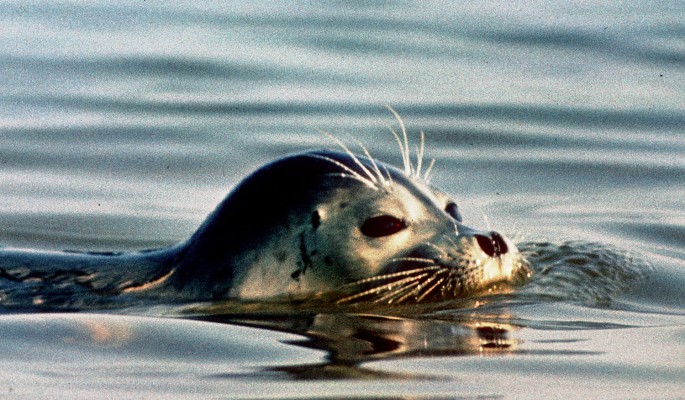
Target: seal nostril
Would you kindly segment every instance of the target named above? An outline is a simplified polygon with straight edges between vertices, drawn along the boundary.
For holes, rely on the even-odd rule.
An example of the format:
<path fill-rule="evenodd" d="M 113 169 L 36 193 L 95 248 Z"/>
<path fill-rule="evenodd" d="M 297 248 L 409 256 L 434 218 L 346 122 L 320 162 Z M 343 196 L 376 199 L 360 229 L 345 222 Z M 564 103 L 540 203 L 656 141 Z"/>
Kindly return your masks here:
<path fill-rule="evenodd" d="M 495 232 L 490 232 L 490 236 L 482 235 L 478 234 L 474 235 L 480 247 L 488 256 L 493 257 L 498 257 L 508 252 L 508 247 L 504 239 L 499 233 Z"/>
<path fill-rule="evenodd" d="M 495 256 L 496 248 L 495 250 L 494 241 L 490 237 L 478 234 L 474 235 L 480 247 L 488 256 L 493 257 Z"/>
<path fill-rule="evenodd" d="M 495 247 L 498 251 L 499 255 L 506 254 L 508 251 L 508 247 L 505 241 L 501 235 L 499 233 L 495 232 L 491 232 L 492 239 L 494 243 Z"/>

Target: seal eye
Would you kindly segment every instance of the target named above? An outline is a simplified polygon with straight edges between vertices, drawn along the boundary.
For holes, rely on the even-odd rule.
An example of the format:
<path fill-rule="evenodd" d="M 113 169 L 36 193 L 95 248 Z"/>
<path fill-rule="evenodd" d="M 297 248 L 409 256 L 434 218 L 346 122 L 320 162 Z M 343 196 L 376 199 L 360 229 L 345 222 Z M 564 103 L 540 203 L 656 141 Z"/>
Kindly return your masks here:
<path fill-rule="evenodd" d="M 373 217 L 366 220 L 362 225 L 360 229 L 363 234 L 369 237 L 375 238 L 387 236 L 394 234 L 406 228 L 407 224 L 403 220 L 387 215 L 380 215 L 382 216 Z"/>
<path fill-rule="evenodd" d="M 453 202 L 451 202 L 447 204 L 445 208 L 445 212 L 458 222 L 462 222 L 462 217 L 459 211 L 457 204 Z"/>

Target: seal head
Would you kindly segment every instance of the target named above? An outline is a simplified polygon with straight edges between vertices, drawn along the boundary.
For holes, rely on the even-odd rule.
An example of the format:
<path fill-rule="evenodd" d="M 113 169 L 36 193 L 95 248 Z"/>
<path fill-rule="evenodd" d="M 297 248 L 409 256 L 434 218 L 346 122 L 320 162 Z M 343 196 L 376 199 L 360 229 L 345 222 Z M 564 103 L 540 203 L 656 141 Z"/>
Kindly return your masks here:
<path fill-rule="evenodd" d="M 367 301 L 392 304 L 459 297 L 489 288 L 498 283 L 511 283 L 529 274 L 527 264 L 512 242 L 497 232 L 480 232 L 463 225 L 457 203 L 419 178 L 372 159 L 342 152 L 314 151 L 283 158 L 263 167 L 244 180 L 218 207 L 186 244 L 165 284 L 194 297 L 257 299 L 278 297 L 305 298 L 318 294 L 336 293 L 338 302 Z"/>

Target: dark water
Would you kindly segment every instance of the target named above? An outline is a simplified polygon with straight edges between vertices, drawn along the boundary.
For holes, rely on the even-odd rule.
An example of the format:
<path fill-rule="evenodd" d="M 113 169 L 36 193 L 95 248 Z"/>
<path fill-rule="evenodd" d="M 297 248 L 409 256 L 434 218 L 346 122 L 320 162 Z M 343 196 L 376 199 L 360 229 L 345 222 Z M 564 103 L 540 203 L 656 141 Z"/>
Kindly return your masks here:
<path fill-rule="evenodd" d="M 361 139 L 376 158 L 398 165 L 402 158 L 385 126 L 396 123 L 384 105 L 396 107 L 413 133 L 426 132 L 429 156 L 437 159 L 432 183 L 457 198 L 468 225 L 497 229 L 517 238 L 534 262 L 537 276 L 519 292 L 421 308 L 348 312 L 275 310 L 237 314 L 229 306 L 195 305 L 178 310 L 163 305 L 96 314 L 6 314 L 0 318 L 0 398 L 72 397 L 171 398 L 244 397 L 309 397 L 526 398 L 533 397 L 685 398 L 685 13 L 682 2 L 638 2 L 598 5 L 593 2 L 489 3 L 370 2 L 251 3 L 137 2 L 10 2 L 0 2 L 0 240 L 5 246 L 55 250 L 130 250 L 169 245 L 187 237 L 239 179 L 261 164 L 290 152 L 332 145 L 318 130 Z"/>

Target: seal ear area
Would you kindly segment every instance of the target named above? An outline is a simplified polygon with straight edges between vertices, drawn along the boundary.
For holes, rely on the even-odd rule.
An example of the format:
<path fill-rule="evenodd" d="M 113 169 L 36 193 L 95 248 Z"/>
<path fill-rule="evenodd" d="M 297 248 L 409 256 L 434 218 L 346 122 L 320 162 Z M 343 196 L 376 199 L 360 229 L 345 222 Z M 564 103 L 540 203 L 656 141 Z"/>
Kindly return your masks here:
<path fill-rule="evenodd" d="M 377 238 L 389 236 L 399 232 L 405 229 L 409 226 L 407 222 L 401 219 L 388 215 L 381 215 L 366 219 L 361 226 L 360 230 L 366 237 Z"/>

